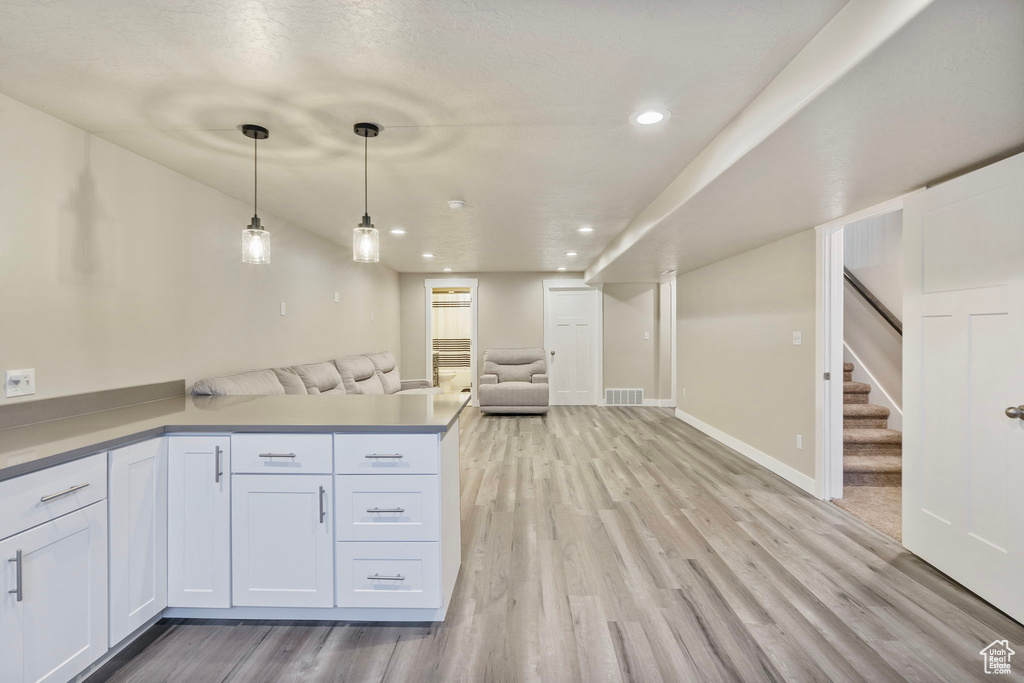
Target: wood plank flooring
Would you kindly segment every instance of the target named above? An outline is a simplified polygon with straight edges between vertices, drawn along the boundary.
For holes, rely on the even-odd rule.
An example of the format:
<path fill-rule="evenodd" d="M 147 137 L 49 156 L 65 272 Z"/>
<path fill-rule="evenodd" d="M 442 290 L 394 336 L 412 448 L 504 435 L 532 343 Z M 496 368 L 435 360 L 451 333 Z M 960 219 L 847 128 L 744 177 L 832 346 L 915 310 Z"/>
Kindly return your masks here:
<path fill-rule="evenodd" d="M 439 624 L 286 623 L 164 620 L 135 647 L 92 676 L 91 681 L 246 681 L 964 681 L 985 679 L 979 650 L 997 638 L 1007 638 L 1019 653 L 1024 651 L 1024 629 L 885 537 L 832 505 L 822 503 L 659 409 L 557 407 L 545 417 L 484 416 L 468 409 L 462 424 L 463 566 L 446 622 Z M 1013 666 L 1024 673 L 1024 654 Z"/>

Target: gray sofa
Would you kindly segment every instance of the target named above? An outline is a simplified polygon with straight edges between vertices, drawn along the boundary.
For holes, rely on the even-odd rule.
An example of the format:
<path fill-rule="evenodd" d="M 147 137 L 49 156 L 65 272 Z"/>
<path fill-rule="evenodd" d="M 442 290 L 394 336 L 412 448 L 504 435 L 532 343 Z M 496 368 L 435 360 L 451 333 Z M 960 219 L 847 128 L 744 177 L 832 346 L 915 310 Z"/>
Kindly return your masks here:
<path fill-rule="evenodd" d="M 195 383 L 190 391 L 194 395 L 265 395 L 286 394 L 297 395 L 320 394 L 378 395 L 389 394 L 440 394 L 440 389 L 431 386 L 430 381 L 425 379 L 402 380 L 392 352 L 385 352 L 347 357 L 316 363 L 251 371 L 234 375 L 205 379 Z"/>
<path fill-rule="evenodd" d="M 484 373 L 481 377 L 478 391 L 480 410 L 485 413 L 543 414 L 549 410 L 549 390 L 544 348 L 538 348 L 488 349 L 484 355 Z"/>

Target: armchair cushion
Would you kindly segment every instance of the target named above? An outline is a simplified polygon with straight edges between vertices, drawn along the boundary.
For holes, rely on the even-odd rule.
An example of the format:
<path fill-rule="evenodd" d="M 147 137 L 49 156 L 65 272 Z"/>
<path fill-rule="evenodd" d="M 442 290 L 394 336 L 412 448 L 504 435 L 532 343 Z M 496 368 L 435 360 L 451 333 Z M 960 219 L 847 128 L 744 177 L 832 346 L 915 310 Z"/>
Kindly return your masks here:
<path fill-rule="evenodd" d="M 528 382 L 502 382 L 495 385 L 480 385 L 479 390 L 479 401 L 482 410 L 491 406 L 512 407 L 548 407 L 549 391 L 547 384 L 535 384 Z"/>
<path fill-rule="evenodd" d="M 544 349 L 539 347 L 530 348 L 511 348 L 489 349 L 484 353 L 484 373 L 497 375 L 499 383 L 510 382 L 532 382 L 533 374 L 544 374 L 546 370 L 546 362 Z"/>
<path fill-rule="evenodd" d="M 498 376 L 494 374 L 485 374 L 480 377 L 480 385 L 494 384 L 498 384 Z"/>
<path fill-rule="evenodd" d="M 345 358 L 337 359 L 335 363 L 343 382 L 345 392 L 349 394 L 384 394 L 384 388 L 373 363 L 368 356 L 353 356 Z"/>

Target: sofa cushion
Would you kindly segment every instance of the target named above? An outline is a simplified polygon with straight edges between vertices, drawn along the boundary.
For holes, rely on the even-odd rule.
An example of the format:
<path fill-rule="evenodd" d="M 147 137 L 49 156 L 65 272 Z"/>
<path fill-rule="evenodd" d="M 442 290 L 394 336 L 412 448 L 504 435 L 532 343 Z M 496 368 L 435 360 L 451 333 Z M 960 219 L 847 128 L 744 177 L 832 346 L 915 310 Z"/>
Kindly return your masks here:
<path fill-rule="evenodd" d="M 385 393 L 380 379 L 373 363 L 368 356 L 353 356 L 335 360 L 335 365 L 340 374 L 346 393 L 351 394 L 381 394 Z"/>
<path fill-rule="evenodd" d="M 366 356 L 370 359 L 381 382 L 384 393 L 388 394 L 392 394 L 401 390 L 401 381 L 397 363 L 393 355 L 390 351 L 379 352 Z"/>
<path fill-rule="evenodd" d="M 316 389 L 318 393 L 324 393 L 342 385 L 342 378 L 335 364 L 329 360 L 324 362 L 293 366 L 294 370 L 302 380 L 308 392 L 313 394 L 312 389 Z"/>
<path fill-rule="evenodd" d="M 305 395 L 309 393 L 306 388 L 301 377 L 291 368 L 273 368 L 272 370 L 283 387 L 286 394 L 293 395 Z"/>
<path fill-rule="evenodd" d="M 204 379 L 194 384 L 190 393 L 196 395 L 266 395 L 285 394 L 285 389 L 275 374 L 270 368 L 227 376 Z"/>
<path fill-rule="evenodd" d="M 546 363 L 544 349 L 539 347 L 530 348 L 510 348 L 488 349 L 484 356 L 484 373 L 497 375 L 499 383 L 512 382 L 531 382 L 533 374 L 544 374 L 546 370 Z"/>
<path fill-rule="evenodd" d="M 438 395 L 442 393 L 441 389 L 438 387 L 418 387 L 420 388 L 403 389 L 395 393 L 400 394 L 417 394 Z"/>
<path fill-rule="evenodd" d="M 531 406 L 547 406 L 549 402 L 549 390 L 547 384 L 534 384 L 529 382 L 511 381 L 493 385 L 481 385 L 478 389 L 480 406 L 508 406 L 512 407 Z"/>

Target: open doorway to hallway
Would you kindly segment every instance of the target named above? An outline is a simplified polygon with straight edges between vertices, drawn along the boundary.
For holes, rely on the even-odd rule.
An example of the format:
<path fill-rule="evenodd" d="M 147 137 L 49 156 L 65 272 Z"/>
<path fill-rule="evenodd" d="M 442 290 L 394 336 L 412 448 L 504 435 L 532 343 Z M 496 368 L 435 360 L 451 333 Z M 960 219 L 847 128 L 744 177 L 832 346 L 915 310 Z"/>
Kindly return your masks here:
<path fill-rule="evenodd" d="M 443 393 L 471 393 L 473 384 L 472 367 L 473 335 L 472 308 L 472 293 L 469 287 L 435 287 L 430 290 L 431 312 L 431 367 L 433 386 L 441 388 Z"/>

